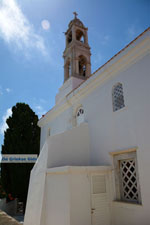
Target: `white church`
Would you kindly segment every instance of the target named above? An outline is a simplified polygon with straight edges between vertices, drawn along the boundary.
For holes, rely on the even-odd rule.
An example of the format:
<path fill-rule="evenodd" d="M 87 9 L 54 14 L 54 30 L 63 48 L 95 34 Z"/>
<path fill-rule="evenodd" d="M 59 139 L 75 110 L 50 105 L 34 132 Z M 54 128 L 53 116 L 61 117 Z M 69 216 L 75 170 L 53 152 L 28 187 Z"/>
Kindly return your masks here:
<path fill-rule="evenodd" d="M 63 54 L 64 60 L 64 82 L 59 90 L 55 100 L 55 106 L 49 111 L 39 120 L 38 124 L 41 128 L 41 149 L 39 157 L 31 173 L 27 204 L 24 225 L 150 225 L 150 27 L 146 30 L 91 75 L 90 48 L 88 42 L 88 30 L 78 18 L 75 12 L 75 17 L 69 24 L 65 34 L 66 38 L 66 46 Z"/>

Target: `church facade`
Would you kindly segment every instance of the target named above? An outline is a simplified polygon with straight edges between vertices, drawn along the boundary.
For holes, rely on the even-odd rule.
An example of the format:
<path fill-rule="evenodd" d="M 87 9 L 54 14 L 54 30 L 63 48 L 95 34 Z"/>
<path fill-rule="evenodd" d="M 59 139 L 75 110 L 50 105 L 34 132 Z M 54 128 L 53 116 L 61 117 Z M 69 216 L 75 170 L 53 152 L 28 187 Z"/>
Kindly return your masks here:
<path fill-rule="evenodd" d="M 38 124 L 41 128 L 41 151 L 38 159 L 31 173 L 27 204 L 24 225 L 93 225 L 150 225 L 150 219 L 149 207 L 150 197 L 150 169 L 149 165 L 150 157 L 150 47 L 150 28 L 147 29 L 128 45 L 92 74 L 91 73 L 90 48 L 88 42 L 88 36 L 87 29 L 78 18 L 75 12 L 75 18 L 69 23 L 68 28 L 65 34 L 66 38 L 66 47 L 63 54 L 64 60 L 64 82 L 56 97 L 56 105 L 40 119 Z"/>

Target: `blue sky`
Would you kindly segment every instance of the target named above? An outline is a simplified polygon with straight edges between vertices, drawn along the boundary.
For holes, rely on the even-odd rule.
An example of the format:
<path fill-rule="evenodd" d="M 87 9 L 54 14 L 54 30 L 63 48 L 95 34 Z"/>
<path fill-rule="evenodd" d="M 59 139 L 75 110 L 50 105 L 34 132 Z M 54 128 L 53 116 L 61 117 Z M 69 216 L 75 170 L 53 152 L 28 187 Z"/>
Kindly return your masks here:
<path fill-rule="evenodd" d="M 150 25 L 150 0 L 0 0 L 0 144 L 3 144 L 3 133 L 6 128 L 5 120 L 11 113 L 11 107 L 18 102 L 25 102 L 34 110 L 39 117 L 50 109 L 54 104 L 55 96 L 63 82 L 63 60 L 62 56 L 65 45 L 65 38 L 63 33 L 67 30 L 68 24 L 73 17 L 72 12 L 77 11 L 79 19 L 81 19 L 84 24 L 88 28 L 89 44 L 91 48 L 91 54 L 92 72 L 93 72 L 142 32 Z"/>

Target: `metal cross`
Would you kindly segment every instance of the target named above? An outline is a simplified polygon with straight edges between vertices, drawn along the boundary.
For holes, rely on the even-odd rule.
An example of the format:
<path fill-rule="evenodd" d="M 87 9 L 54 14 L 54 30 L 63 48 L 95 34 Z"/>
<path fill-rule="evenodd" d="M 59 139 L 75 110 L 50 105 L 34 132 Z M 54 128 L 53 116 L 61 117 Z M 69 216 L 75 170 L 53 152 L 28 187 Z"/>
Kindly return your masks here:
<path fill-rule="evenodd" d="M 78 14 L 75 12 L 72 13 L 75 15 L 75 19 L 76 19 Z"/>

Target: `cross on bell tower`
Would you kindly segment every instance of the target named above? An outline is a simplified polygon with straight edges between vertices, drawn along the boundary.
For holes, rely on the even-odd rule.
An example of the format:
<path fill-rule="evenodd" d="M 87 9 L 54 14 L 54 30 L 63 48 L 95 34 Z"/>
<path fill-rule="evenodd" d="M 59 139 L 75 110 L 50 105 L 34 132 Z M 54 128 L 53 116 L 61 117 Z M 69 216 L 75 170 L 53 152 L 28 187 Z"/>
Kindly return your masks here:
<path fill-rule="evenodd" d="M 72 13 L 75 15 L 75 19 L 76 19 L 78 14 L 75 12 Z"/>
<path fill-rule="evenodd" d="M 84 80 L 90 76 L 91 72 L 91 62 L 90 58 L 91 54 L 90 52 L 90 48 L 88 44 L 88 36 L 87 32 L 88 28 L 87 29 L 84 25 L 77 17 L 78 13 L 74 12 L 74 19 L 69 23 L 67 31 L 65 32 L 66 38 L 66 47 L 63 54 L 64 60 L 64 82 L 70 78 L 71 77 L 76 77 L 76 78 Z"/>

